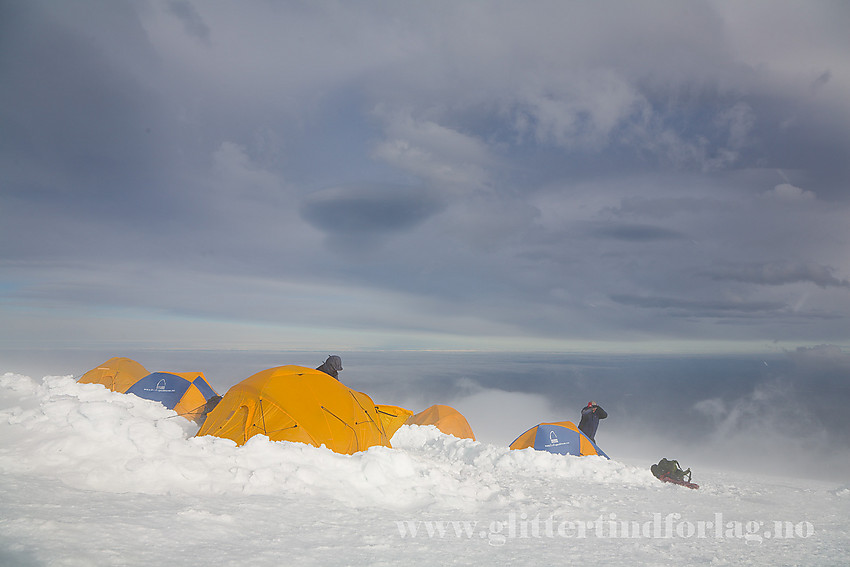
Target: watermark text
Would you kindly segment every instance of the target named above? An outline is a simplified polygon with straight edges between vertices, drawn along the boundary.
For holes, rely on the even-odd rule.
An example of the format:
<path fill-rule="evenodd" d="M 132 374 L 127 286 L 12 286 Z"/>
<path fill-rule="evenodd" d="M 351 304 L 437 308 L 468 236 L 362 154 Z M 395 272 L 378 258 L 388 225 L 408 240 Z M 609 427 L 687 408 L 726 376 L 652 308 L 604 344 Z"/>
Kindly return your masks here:
<path fill-rule="evenodd" d="M 560 518 L 553 514 L 546 516 L 510 512 L 506 519 L 484 522 L 473 520 L 405 520 L 395 522 L 401 539 L 427 538 L 436 539 L 453 537 L 470 539 L 479 538 L 494 546 L 500 546 L 516 539 L 586 539 L 590 538 L 607 539 L 696 539 L 739 540 L 749 544 L 759 544 L 772 539 L 807 539 L 814 535 L 814 525 L 807 521 L 751 521 L 729 520 L 718 512 L 709 520 L 686 520 L 680 513 L 656 514 L 645 520 L 622 520 L 614 512 L 588 521 Z"/>

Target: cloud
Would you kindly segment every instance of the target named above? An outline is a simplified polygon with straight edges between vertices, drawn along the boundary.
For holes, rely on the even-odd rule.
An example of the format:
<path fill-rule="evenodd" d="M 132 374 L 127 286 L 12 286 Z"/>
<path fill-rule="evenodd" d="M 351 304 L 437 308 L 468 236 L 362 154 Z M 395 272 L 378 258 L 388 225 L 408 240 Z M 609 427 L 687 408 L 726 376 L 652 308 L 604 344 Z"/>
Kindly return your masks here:
<path fill-rule="evenodd" d="M 210 42 L 210 29 L 206 24 L 193 5 L 187 0 L 169 0 L 168 5 L 169 12 L 179 19 L 183 25 L 187 33 L 206 44 Z"/>
<path fill-rule="evenodd" d="M 460 411 L 478 430 L 474 430 L 477 441 L 503 445 L 507 445 L 528 429 L 542 422 L 563 420 L 558 408 L 554 408 L 545 395 L 502 391 L 497 389 L 480 388 L 479 391 L 446 402 Z M 492 408 L 505 408 L 510 410 L 494 413 Z"/>
<path fill-rule="evenodd" d="M 756 123 L 754 111 L 750 105 L 732 96 L 710 93 L 694 93 L 694 100 L 686 104 L 679 100 L 679 93 L 662 91 L 650 94 L 647 109 L 640 120 L 633 121 L 622 133 L 621 143 L 636 151 L 643 159 L 650 159 L 664 166 L 686 171 L 694 170 L 706 173 L 727 170 L 744 162 L 747 149 L 758 143 L 758 134 L 754 129 Z M 695 130 L 681 129 L 683 123 L 700 126 Z"/>
<path fill-rule="evenodd" d="M 745 266 L 728 266 L 707 272 L 710 277 L 719 280 L 728 280 L 754 284 L 775 286 L 796 283 L 812 283 L 822 288 L 833 287 L 839 287 L 850 288 L 850 280 L 836 277 L 834 268 L 808 263 L 779 262 L 781 263 L 767 263 Z"/>
<path fill-rule="evenodd" d="M 698 401 L 693 406 L 694 410 L 715 420 L 718 420 L 728 413 L 725 402 L 720 398 L 711 398 Z"/>
<path fill-rule="evenodd" d="M 183 315 L 300 325 L 331 302 L 345 305 L 345 325 L 393 340 L 399 324 L 430 344 L 485 344 L 496 334 L 504 344 L 551 344 L 590 337 L 617 342 L 636 338 L 654 345 L 716 337 L 736 343 L 769 339 L 846 342 L 848 209 L 848 66 L 841 20 L 847 9 L 833 4 L 801 7 L 719 2 L 603 8 L 593 3 L 475 4 L 221 3 L 178 0 L 71 6 L 42 0 L 6 6 L 0 22 L 0 129 L 0 298 L 10 306 L 85 305 Z M 371 308 L 388 292 L 401 322 Z M 183 293 L 178 287 L 204 280 L 204 293 Z M 305 297 L 290 323 L 295 294 Z M 68 275 L 72 265 L 85 266 L 86 275 Z"/>
<path fill-rule="evenodd" d="M 821 375 L 840 377 L 842 383 L 846 376 L 850 375 L 850 353 L 838 345 L 830 344 L 823 344 L 811 347 L 799 347 L 786 353 L 802 375 L 814 373 Z"/>
<path fill-rule="evenodd" d="M 833 435 L 841 428 L 828 425 L 815 408 L 817 404 L 804 398 L 799 384 L 786 378 L 773 378 L 756 384 L 751 392 L 739 398 L 726 401 L 720 398 L 705 399 L 694 404 L 692 408 L 708 419 L 706 437 L 697 442 L 702 460 L 712 460 L 730 467 L 770 471 L 774 474 L 786 474 L 827 478 L 834 478 L 837 471 L 846 467 L 847 459 L 842 442 Z M 812 471 L 812 460 L 825 465 Z M 789 461 L 787 454 L 793 454 L 798 457 Z"/>
<path fill-rule="evenodd" d="M 213 172 L 220 181 L 234 191 L 239 192 L 250 190 L 270 191 L 281 188 L 281 180 L 277 174 L 263 169 L 252 161 L 244 148 L 232 142 L 224 141 L 212 154 Z"/>
<path fill-rule="evenodd" d="M 633 242 L 645 242 L 669 240 L 675 240 L 686 238 L 684 234 L 677 231 L 661 227 L 649 225 L 629 224 L 607 224 L 607 223 L 591 230 L 592 235 L 602 238 L 610 238 L 618 240 Z"/>
<path fill-rule="evenodd" d="M 154 201 L 168 197 L 163 184 L 171 165 L 164 147 L 173 130 L 160 113 L 162 101 L 151 85 L 139 79 L 137 73 L 148 72 L 150 61 L 137 23 L 123 6 L 111 5 L 98 12 L 98 21 L 111 30 L 88 33 L 77 29 L 79 15 L 62 9 L 54 12 L 36 1 L 11 11 L 10 20 L 3 25 L 4 51 L 16 53 L 0 62 L 5 84 L 0 89 L 0 120 L 10 142 L 3 147 L 3 161 L 10 174 L 5 180 L 4 194 L 24 192 L 29 199 L 36 198 L 83 215 L 90 209 L 115 213 L 121 209 L 119 202 L 132 201 L 134 211 L 150 211 Z M 137 68 L 131 70 L 123 66 L 118 56 L 97 41 L 110 34 L 120 35 L 126 51 L 131 54 Z"/>
<path fill-rule="evenodd" d="M 472 136 L 429 120 L 415 119 L 409 112 L 394 111 L 378 108 L 374 113 L 384 121 L 385 139 L 375 146 L 372 155 L 437 186 L 460 187 L 482 187 L 488 183 L 488 167 L 494 164 L 486 144 Z"/>
<path fill-rule="evenodd" d="M 669 220 L 674 217 L 681 216 L 709 215 L 713 217 L 727 216 L 740 209 L 740 205 L 732 201 L 716 197 L 702 196 L 695 196 L 683 197 L 663 195 L 653 196 L 651 187 L 640 186 L 638 191 L 630 192 L 623 197 L 613 206 L 606 207 L 603 212 L 620 218 L 648 218 Z M 674 180 L 665 185 L 669 187 L 675 187 L 680 184 L 689 184 L 691 180 L 686 178 L 679 180 Z M 634 195 L 630 193 L 645 193 L 645 195 Z"/>
<path fill-rule="evenodd" d="M 304 199 L 300 210 L 302 218 L 315 228 L 330 236 L 331 247 L 344 252 L 365 247 L 370 248 L 392 236 L 396 236 L 414 228 L 442 210 L 443 204 L 433 191 L 420 187 L 396 185 L 360 184 L 329 188 L 311 193 Z"/>
<path fill-rule="evenodd" d="M 826 70 L 821 74 L 812 82 L 810 86 L 810 90 L 814 93 L 822 89 L 829 83 L 832 78 L 832 74 L 830 70 Z"/>
<path fill-rule="evenodd" d="M 530 133 L 538 143 L 551 144 L 569 149 L 599 149 L 610 144 L 615 129 L 622 126 L 625 121 L 636 116 L 640 117 L 646 110 L 647 102 L 631 83 L 621 76 L 611 71 L 599 71 L 586 74 L 578 73 L 549 78 L 543 84 L 527 85 L 519 92 L 515 106 L 511 113 L 514 126 L 520 136 Z"/>
<path fill-rule="evenodd" d="M 764 195 L 767 198 L 773 199 L 784 202 L 794 202 L 811 201 L 816 198 L 815 192 L 804 190 L 788 183 L 784 183 L 776 186 L 772 189 L 765 192 Z"/>
<path fill-rule="evenodd" d="M 749 142 L 749 137 L 754 127 L 756 120 L 751 106 L 744 102 L 738 101 L 730 107 L 722 110 L 715 119 L 716 124 L 728 132 L 727 146 L 732 149 L 738 150 L 746 146 Z"/>
<path fill-rule="evenodd" d="M 708 317 L 763 316 L 785 311 L 786 307 L 783 303 L 767 301 L 717 300 L 709 300 L 687 299 L 668 297 L 648 297 L 623 294 L 615 294 L 610 296 L 611 300 L 620 304 L 648 309 L 667 310 L 689 316 Z"/>

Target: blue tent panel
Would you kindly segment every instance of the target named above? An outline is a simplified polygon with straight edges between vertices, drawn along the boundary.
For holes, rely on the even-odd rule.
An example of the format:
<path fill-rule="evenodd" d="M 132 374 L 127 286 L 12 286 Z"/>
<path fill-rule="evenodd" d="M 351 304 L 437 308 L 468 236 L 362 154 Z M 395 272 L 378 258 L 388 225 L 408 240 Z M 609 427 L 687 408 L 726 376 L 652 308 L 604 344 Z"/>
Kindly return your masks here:
<path fill-rule="evenodd" d="M 158 372 L 149 375 L 141 379 L 128 389 L 126 393 L 134 394 L 142 398 L 157 401 L 163 404 L 167 409 L 173 409 L 183 397 L 191 384 L 188 380 L 174 374 L 163 372 Z"/>
<path fill-rule="evenodd" d="M 194 379 L 193 383 L 196 387 L 203 395 L 205 399 L 209 400 L 217 395 L 215 391 L 213 390 L 202 376 L 198 376 L 198 377 Z"/>
<path fill-rule="evenodd" d="M 550 424 L 539 424 L 535 438 L 534 449 L 560 454 L 581 455 L 580 448 L 580 433 L 561 426 Z"/>

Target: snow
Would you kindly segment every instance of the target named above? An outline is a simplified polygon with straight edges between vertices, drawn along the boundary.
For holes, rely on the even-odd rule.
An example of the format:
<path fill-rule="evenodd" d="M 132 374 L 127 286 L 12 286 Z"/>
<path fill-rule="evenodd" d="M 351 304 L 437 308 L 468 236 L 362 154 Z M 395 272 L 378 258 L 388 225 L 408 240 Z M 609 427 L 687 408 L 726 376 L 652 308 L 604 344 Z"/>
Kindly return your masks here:
<path fill-rule="evenodd" d="M 850 565 L 850 487 L 817 480 L 747 476 L 731 471 L 694 471 L 698 491 L 660 483 L 650 475 L 647 463 L 554 455 L 531 450 L 511 451 L 506 447 L 447 436 L 431 426 L 403 426 L 392 439 L 393 449 L 378 447 L 353 455 L 340 455 L 323 448 L 256 437 L 240 448 L 228 440 L 194 436 L 197 427 L 156 403 L 55 375 L 39 380 L 7 373 L 0 380 L 0 565 L 229 565 L 423 565 L 566 564 L 579 557 L 582 565 Z"/>

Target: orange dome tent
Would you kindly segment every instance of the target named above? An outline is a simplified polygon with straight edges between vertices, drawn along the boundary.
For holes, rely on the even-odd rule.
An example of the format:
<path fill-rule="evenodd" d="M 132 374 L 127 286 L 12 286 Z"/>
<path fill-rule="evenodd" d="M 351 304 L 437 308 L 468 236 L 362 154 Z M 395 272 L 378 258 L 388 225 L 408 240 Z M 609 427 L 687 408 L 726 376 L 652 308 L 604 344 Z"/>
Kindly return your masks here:
<path fill-rule="evenodd" d="M 208 415 L 197 436 L 210 435 L 230 439 L 241 445 L 255 435 L 262 434 L 274 441 L 291 441 L 326 447 L 338 453 L 351 454 L 377 445 L 390 447 L 390 441 L 373 401 L 368 395 L 353 390 L 322 371 L 300 366 L 291 365 L 272 368 L 259 372 L 231 387 L 219 403 Z"/>
<path fill-rule="evenodd" d="M 414 415 L 407 420 L 406 424 L 411 425 L 434 425 L 442 432 L 460 438 L 466 438 L 475 440 L 474 434 L 466 418 L 457 410 L 452 407 L 445 405 L 434 405 Z"/>
<path fill-rule="evenodd" d="M 380 419 L 387 437 L 391 439 L 397 430 L 413 415 L 412 411 L 401 407 L 389 405 L 376 405 L 376 411 Z"/>
<path fill-rule="evenodd" d="M 125 393 L 133 384 L 150 373 L 141 364 L 129 358 L 123 357 L 114 357 L 84 374 L 78 379 L 78 383 L 89 383 L 102 384 L 114 392 Z"/>

